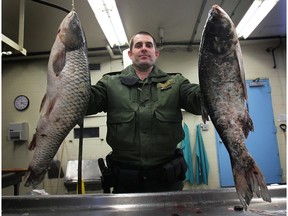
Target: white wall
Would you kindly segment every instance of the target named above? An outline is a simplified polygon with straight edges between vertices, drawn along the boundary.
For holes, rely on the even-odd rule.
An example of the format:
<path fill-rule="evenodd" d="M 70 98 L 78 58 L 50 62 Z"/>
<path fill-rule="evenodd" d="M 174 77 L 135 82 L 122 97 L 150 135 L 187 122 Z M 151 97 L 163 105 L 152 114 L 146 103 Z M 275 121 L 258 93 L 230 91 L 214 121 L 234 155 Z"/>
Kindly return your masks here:
<path fill-rule="evenodd" d="M 11 122 L 20 122 L 25 121 L 29 122 L 29 135 L 30 141 L 37 125 L 39 114 L 39 108 L 41 100 L 46 90 L 46 79 L 47 63 L 48 59 L 6 62 L 2 62 L 2 164 L 2 168 L 27 168 L 31 160 L 33 153 L 27 149 L 28 142 L 22 143 L 14 143 L 7 140 L 8 124 Z M 246 75 L 246 79 L 265 78 L 269 78 L 272 90 L 272 100 L 276 127 L 278 127 L 277 132 L 277 137 L 281 163 L 283 171 L 283 182 L 286 182 L 286 145 L 283 132 L 278 128 L 279 124 L 285 122 L 277 122 L 278 115 L 282 114 L 286 114 L 286 45 L 276 50 L 275 53 L 277 64 L 277 68 L 273 69 L 273 61 L 271 53 L 267 53 L 264 49 L 278 45 L 278 40 L 271 41 L 255 41 L 241 42 Z M 192 52 L 188 52 L 184 49 L 172 49 L 166 48 L 162 50 L 157 65 L 166 72 L 180 72 L 192 82 L 198 83 L 198 46 Z M 100 138 L 105 139 L 84 139 L 83 159 L 94 159 L 105 156 L 111 150 L 105 141 L 106 131 L 106 116 L 101 114 L 89 118 L 85 118 L 85 126 L 100 126 Z M 209 185 L 202 185 L 198 186 L 186 184 L 184 189 L 205 188 L 220 188 L 219 178 L 215 136 L 212 123 L 209 121 L 209 131 L 203 131 L 202 134 L 210 164 L 209 181 Z M 78 150 L 78 140 L 73 139 L 72 132 L 67 137 L 57 153 L 56 158 L 62 161 L 62 166 L 65 172 L 68 160 L 77 160 Z M 108 72 L 122 70 L 122 60 L 113 60 L 103 57 L 94 57 L 89 59 L 90 63 L 101 63 L 101 71 L 91 71 L 92 84 L 96 83 L 103 75 Z M 43 187 L 45 191 L 51 194 L 65 194 L 67 192 L 63 184 L 63 178 L 59 180 L 46 178 L 39 188 Z M 189 126 L 191 148 L 194 152 L 195 144 L 195 137 L 196 125 L 202 122 L 200 116 L 194 116 L 188 113 L 184 112 L 184 120 Z M 26 94 L 30 99 L 30 106 L 25 112 L 19 112 L 14 109 L 13 104 L 14 98 L 20 94 Z M 3 195 L 13 195 L 13 186 L 2 190 Z M 20 189 L 20 194 L 28 194 L 31 189 L 24 187 L 22 182 Z"/>

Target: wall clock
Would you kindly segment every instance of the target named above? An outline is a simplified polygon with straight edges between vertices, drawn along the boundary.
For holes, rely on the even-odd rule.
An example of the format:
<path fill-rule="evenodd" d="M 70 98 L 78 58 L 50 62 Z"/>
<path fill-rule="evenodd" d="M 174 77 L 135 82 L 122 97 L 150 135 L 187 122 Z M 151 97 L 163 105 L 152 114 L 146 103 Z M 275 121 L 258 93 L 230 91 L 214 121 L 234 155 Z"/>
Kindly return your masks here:
<path fill-rule="evenodd" d="M 15 98 L 14 102 L 14 106 L 18 111 L 22 111 L 26 110 L 29 106 L 29 98 L 27 96 L 23 95 L 19 95 Z"/>

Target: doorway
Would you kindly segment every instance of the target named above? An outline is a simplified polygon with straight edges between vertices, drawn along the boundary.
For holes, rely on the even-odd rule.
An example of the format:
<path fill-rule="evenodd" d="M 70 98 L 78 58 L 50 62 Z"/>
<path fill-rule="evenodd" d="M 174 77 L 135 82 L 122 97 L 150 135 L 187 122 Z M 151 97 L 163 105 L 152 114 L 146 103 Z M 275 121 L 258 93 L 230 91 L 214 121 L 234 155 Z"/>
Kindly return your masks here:
<path fill-rule="evenodd" d="M 246 146 L 261 170 L 265 178 L 267 184 L 281 183 L 282 171 L 280 164 L 278 145 L 276 135 L 276 129 L 274 119 L 271 96 L 271 88 L 268 79 L 258 79 L 256 80 L 247 80 L 246 84 L 248 96 L 248 110 L 254 124 L 254 132 L 250 132 L 246 142 Z M 220 176 L 220 183 L 221 187 L 229 187 L 234 186 L 234 182 L 232 172 L 229 155 L 217 132 L 216 133 L 217 150 Z"/>

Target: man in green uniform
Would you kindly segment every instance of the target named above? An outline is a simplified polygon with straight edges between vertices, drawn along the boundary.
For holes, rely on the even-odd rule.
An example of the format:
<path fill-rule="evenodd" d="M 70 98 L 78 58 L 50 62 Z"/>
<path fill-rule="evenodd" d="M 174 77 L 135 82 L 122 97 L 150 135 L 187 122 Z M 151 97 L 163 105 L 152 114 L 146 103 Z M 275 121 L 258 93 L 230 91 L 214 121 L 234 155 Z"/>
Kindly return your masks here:
<path fill-rule="evenodd" d="M 167 74 L 154 65 L 159 55 L 154 37 L 147 32 L 139 32 L 132 37 L 128 54 L 133 64 L 118 73 L 113 73 L 105 75 L 97 84 L 92 86 L 92 94 L 88 110 L 87 115 L 103 111 L 107 113 L 107 143 L 112 147 L 112 152 L 109 156 L 109 167 L 112 171 L 113 175 L 113 183 L 114 193 L 144 192 L 171 191 L 182 190 L 185 176 L 186 164 L 180 151 L 176 149 L 177 145 L 184 137 L 184 133 L 182 127 L 182 117 L 181 108 L 193 114 L 200 115 L 201 113 L 200 90 L 198 84 L 192 84 L 180 74 Z"/>

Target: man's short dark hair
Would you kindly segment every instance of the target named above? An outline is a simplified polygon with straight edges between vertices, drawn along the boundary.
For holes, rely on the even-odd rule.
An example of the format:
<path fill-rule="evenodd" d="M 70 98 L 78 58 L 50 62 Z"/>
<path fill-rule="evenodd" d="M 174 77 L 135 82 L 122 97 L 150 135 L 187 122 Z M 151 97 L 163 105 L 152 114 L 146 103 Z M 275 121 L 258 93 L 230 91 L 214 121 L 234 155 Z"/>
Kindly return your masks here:
<path fill-rule="evenodd" d="M 157 47 L 157 43 L 153 35 L 148 32 L 144 31 L 140 31 L 138 32 L 132 36 L 132 38 L 130 39 L 129 46 L 131 51 L 134 44 L 134 37 L 137 35 L 149 35 L 153 40 L 153 42 L 156 49 Z"/>

